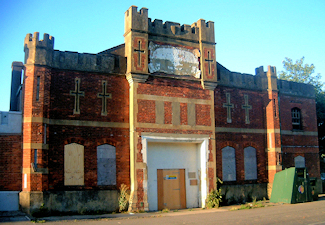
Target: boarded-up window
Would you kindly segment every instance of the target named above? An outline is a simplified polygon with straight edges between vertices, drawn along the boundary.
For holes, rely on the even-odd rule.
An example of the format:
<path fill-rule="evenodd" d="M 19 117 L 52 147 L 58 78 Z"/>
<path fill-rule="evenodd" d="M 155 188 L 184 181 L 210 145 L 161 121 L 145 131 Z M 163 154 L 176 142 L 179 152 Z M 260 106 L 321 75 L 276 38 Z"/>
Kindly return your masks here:
<path fill-rule="evenodd" d="M 244 157 L 245 175 L 245 180 L 256 180 L 257 178 L 257 170 L 256 153 L 256 149 L 252 147 L 248 147 L 244 149 Z"/>
<path fill-rule="evenodd" d="M 85 146 L 74 143 L 72 143 L 64 146 L 64 185 L 84 185 L 84 147 Z"/>
<path fill-rule="evenodd" d="M 97 147 L 97 184 L 100 185 L 116 185 L 116 150 L 114 146 L 109 145 L 105 144 L 106 145 L 101 145 Z"/>
<path fill-rule="evenodd" d="M 295 167 L 298 168 L 305 168 L 305 158 L 302 156 L 297 156 L 297 158 L 296 156 L 294 160 L 295 162 Z"/>
<path fill-rule="evenodd" d="M 236 164 L 235 153 L 235 149 L 231 147 L 228 146 L 222 149 L 222 167 L 223 177 L 223 181 L 236 181 Z"/>

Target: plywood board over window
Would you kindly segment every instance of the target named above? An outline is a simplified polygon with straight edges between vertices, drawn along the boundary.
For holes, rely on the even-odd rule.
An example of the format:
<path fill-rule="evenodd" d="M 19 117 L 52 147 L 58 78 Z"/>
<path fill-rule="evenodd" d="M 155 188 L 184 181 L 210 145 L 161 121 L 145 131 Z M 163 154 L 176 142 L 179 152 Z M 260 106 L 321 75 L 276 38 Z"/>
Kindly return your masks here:
<path fill-rule="evenodd" d="M 72 144 L 65 145 L 64 148 L 64 185 L 68 186 L 79 185 L 84 185 L 84 147 L 85 146 L 74 143 L 70 143 Z"/>
<path fill-rule="evenodd" d="M 245 180 L 256 180 L 257 178 L 257 170 L 256 153 L 256 149 L 252 147 L 248 147 L 244 149 L 244 154 L 245 172 Z"/>
<path fill-rule="evenodd" d="M 295 167 L 298 168 L 305 168 L 305 158 L 302 156 L 298 156 L 294 158 L 295 163 Z"/>
<path fill-rule="evenodd" d="M 222 165 L 223 177 L 223 181 L 236 181 L 236 166 L 235 149 L 233 148 L 228 146 L 222 149 Z"/>
<path fill-rule="evenodd" d="M 106 144 L 97 147 L 97 184 L 100 185 L 116 185 L 116 150 L 114 146 Z"/>

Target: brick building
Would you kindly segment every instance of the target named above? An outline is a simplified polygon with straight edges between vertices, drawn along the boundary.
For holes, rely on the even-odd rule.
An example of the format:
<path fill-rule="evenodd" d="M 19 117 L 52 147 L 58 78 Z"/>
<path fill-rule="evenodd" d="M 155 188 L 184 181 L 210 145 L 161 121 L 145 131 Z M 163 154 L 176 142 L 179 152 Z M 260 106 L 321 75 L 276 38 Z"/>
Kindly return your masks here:
<path fill-rule="evenodd" d="M 160 210 L 164 208 L 182 208 L 205 207 L 205 197 L 215 186 L 217 176 L 224 181 L 224 193 L 228 201 L 241 201 L 256 197 L 260 199 L 269 195 L 275 173 L 285 168 L 295 166 L 306 166 L 311 177 L 320 177 L 314 87 L 309 85 L 277 80 L 275 67 L 269 66 L 266 72 L 260 66 L 254 75 L 233 73 L 216 62 L 214 22 L 199 20 L 190 26 L 148 18 L 148 9 L 132 6 L 125 12 L 125 43 L 96 54 L 89 54 L 54 50 L 54 37 L 45 34 L 42 41 L 37 33 L 27 35 L 24 42 L 25 64 L 13 63 L 15 74 L 24 72 L 21 91 L 23 97 L 12 95 L 13 106 L 22 98 L 22 135 L 1 135 L 1 154 L 13 152 L 16 161 L 3 161 L 18 177 L 15 182 L 0 180 L 0 191 L 9 190 L 21 191 L 19 197 L 21 208 L 30 214 L 37 211 L 42 205 L 52 213 L 59 212 L 114 211 L 118 206 L 117 197 L 120 184 L 127 184 L 131 189 L 130 210 Z"/>

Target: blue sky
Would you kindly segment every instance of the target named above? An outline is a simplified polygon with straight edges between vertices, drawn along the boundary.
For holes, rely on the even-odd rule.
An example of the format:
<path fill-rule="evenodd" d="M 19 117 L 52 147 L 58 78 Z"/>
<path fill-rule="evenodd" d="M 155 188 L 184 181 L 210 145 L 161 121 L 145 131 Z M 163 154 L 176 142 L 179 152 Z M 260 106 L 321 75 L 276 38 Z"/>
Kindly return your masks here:
<path fill-rule="evenodd" d="M 282 62 L 286 56 L 295 60 L 305 56 L 305 63 L 316 65 L 315 73 L 321 73 L 324 82 L 325 80 L 325 0 L 280 0 L 267 1 L 261 0 L 233 0 L 221 1 L 217 0 L 196 1 L 169 1 L 133 1 L 125 0 L 121 1 L 65 0 L 28 0 L 0 0 L 0 111 L 9 111 L 11 73 L 11 65 L 13 61 L 24 61 L 23 45 L 25 36 L 29 33 L 40 32 L 41 40 L 44 32 L 55 37 L 54 48 L 61 51 L 68 51 L 96 53 L 123 43 L 124 25 L 124 12 L 132 5 L 149 8 L 149 18 L 176 22 L 190 25 L 200 19 L 215 22 L 216 57 L 217 61 L 232 71 L 254 74 L 256 67 L 264 66 L 265 71 L 268 65 L 276 66 L 278 72 L 283 70 Z"/>

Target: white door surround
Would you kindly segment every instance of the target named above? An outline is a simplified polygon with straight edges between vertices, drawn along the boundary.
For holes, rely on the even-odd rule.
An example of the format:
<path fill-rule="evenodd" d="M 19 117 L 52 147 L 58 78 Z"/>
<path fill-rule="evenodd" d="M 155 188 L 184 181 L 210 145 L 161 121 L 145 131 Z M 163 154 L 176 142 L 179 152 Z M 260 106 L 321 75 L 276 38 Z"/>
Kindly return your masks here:
<path fill-rule="evenodd" d="M 204 208 L 208 190 L 207 181 L 207 168 L 209 149 L 209 135 L 198 135 L 190 134 L 186 135 L 174 134 L 141 133 L 143 163 L 147 165 L 144 171 L 143 185 L 145 198 L 150 206 L 148 210 L 152 211 L 157 210 L 157 190 L 153 190 L 157 187 L 156 181 L 157 177 L 155 170 L 159 167 L 160 169 L 191 168 L 189 169 L 185 169 L 186 174 L 192 172 L 193 168 L 188 167 L 193 164 L 197 172 L 198 183 L 196 196 L 198 200 L 198 207 Z M 172 162 L 168 165 L 164 164 L 158 165 L 160 160 L 166 159 L 168 154 L 173 154 L 178 158 L 177 162 Z M 189 189 L 195 188 L 189 184 L 189 180 L 186 180 L 186 185 L 189 193 L 187 197 L 187 206 L 188 208 L 192 207 L 190 199 L 192 195 Z M 164 146 L 168 149 L 165 151 L 158 150 L 150 155 L 150 145 L 155 146 Z M 185 146 L 182 151 L 177 151 L 177 146 Z M 148 159 L 153 161 L 158 160 L 154 162 L 148 162 Z M 176 149 L 172 147 L 174 142 Z M 158 151 L 159 157 L 156 156 Z M 152 182 L 148 185 L 148 181 Z M 169 156 L 173 158 L 173 155 Z"/>

